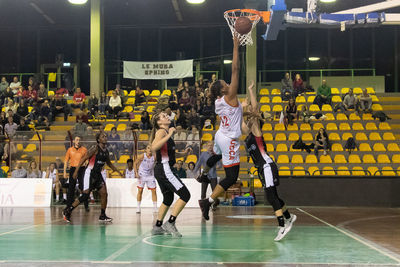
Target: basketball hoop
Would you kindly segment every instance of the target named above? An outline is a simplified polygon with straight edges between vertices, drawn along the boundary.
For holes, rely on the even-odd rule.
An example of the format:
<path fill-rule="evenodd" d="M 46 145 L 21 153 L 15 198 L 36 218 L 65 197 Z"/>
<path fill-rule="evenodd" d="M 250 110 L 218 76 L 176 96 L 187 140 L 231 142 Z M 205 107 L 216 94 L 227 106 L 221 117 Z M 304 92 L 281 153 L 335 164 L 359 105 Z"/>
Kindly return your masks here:
<path fill-rule="evenodd" d="M 251 34 L 261 17 L 265 23 L 269 22 L 269 16 L 270 16 L 269 12 L 265 11 L 259 11 L 251 9 L 232 9 L 234 10 L 229 10 L 224 12 L 224 17 L 226 20 L 230 28 L 232 35 L 232 36 L 236 35 L 239 37 L 240 45 L 243 46 L 247 45 L 251 45 L 253 44 L 253 40 L 252 39 Z M 252 23 L 252 27 L 250 31 L 246 34 L 239 34 L 236 30 L 234 26 L 236 21 L 239 17 L 245 17 L 249 18 Z"/>

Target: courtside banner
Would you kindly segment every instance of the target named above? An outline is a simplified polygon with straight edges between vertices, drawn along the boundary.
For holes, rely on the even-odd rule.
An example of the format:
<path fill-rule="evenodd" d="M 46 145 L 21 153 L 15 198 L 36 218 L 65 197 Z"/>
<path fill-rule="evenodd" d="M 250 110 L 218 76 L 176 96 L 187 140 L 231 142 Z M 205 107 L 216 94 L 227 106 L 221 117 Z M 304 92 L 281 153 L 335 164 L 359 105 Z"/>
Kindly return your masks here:
<path fill-rule="evenodd" d="M 123 61 L 123 78 L 136 79 L 177 79 L 189 77 L 193 77 L 193 60 L 181 60 L 179 61 L 172 61 L 152 62 L 130 61 Z"/>
<path fill-rule="evenodd" d="M 0 179 L 0 207 L 49 207 L 51 203 L 52 187 L 52 179 L 38 179 L 10 178 Z"/>

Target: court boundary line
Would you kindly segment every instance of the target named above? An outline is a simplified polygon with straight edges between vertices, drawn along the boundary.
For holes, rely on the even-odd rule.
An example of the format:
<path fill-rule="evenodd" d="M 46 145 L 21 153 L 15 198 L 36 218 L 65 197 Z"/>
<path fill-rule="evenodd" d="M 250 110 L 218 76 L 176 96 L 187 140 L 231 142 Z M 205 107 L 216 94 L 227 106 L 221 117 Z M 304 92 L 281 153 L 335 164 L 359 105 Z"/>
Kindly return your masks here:
<path fill-rule="evenodd" d="M 21 228 L 20 228 L 13 230 L 1 233 L 0 232 L 0 237 L 5 236 L 3 235 L 11 234 L 13 233 L 22 231 L 34 228 L 40 226 L 51 224 L 57 222 L 64 220 L 62 219 L 57 219 L 59 220 L 52 221 L 48 223 L 44 223 L 32 225 Z"/>
<path fill-rule="evenodd" d="M 313 215 L 306 211 L 300 208 L 295 208 L 298 210 L 309 216 L 322 223 L 340 232 L 364 245 L 393 260 L 397 262 L 397 266 L 398 265 L 400 264 L 400 259 L 393 255 L 392 255 L 385 251 L 375 246 L 376 245 L 371 243 L 373 242 L 371 241 L 364 240 L 358 237 L 353 233 L 347 230 L 342 229 L 335 226 L 314 215 Z"/>
<path fill-rule="evenodd" d="M 150 233 L 149 231 L 144 234 L 137 236 L 133 241 L 129 242 L 125 245 L 107 257 L 102 261 L 99 262 L 108 262 L 112 261 L 124 253 L 130 248 L 141 241 L 142 240 L 144 236 L 148 235 Z"/>

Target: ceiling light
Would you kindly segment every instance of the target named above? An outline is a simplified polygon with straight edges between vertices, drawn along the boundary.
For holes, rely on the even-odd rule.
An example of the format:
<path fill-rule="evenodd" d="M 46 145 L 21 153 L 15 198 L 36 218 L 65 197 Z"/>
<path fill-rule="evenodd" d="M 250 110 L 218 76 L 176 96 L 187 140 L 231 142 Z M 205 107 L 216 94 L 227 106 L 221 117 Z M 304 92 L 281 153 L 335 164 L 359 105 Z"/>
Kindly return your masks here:
<path fill-rule="evenodd" d="M 87 0 L 67 0 L 72 4 L 81 5 L 86 4 Z"/>
<path fill-rule="evenodd" d="M 319 61 L 320 59 L 320 57 L 309 57 L 309 61 Z"/>
<path fill-rule="evenodd" d="M 189 3 L 192 4 L 201 4 L 205 2 L 205 0 L 185 0 Z"/>
<path fill-rule="evenodd" d="M 320 0 L 321 2 L 326 3 L 331 3 L 337 1 L 335 0 Z"/>
<path fill-rule="evenodd" d="M 72 64 L 68 62 L 64 62 L 63 65 L 63 67 L 70 67 L 71 65 Z"/>
<path fill-rule="evenodd" d="M 231 64 L 232 62 L 232 60 L 224 60 L 223 63 L 226 64 Z"/>

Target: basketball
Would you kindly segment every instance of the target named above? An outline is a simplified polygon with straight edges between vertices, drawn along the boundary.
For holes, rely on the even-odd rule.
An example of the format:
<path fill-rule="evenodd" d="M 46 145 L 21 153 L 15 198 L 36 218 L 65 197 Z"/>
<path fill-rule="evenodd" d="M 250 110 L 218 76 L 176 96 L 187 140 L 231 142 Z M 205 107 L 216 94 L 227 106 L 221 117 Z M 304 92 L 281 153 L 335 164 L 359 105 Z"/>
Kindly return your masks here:
<path fill-rule="evenodd" d="M 242 35 L 246 34 L 250 32 L 252 28 L 252 24 L 249 18 L 247 17 L 239 17 L 236 21 L 234 25 L 235 30 L 240 34 Z"/>

